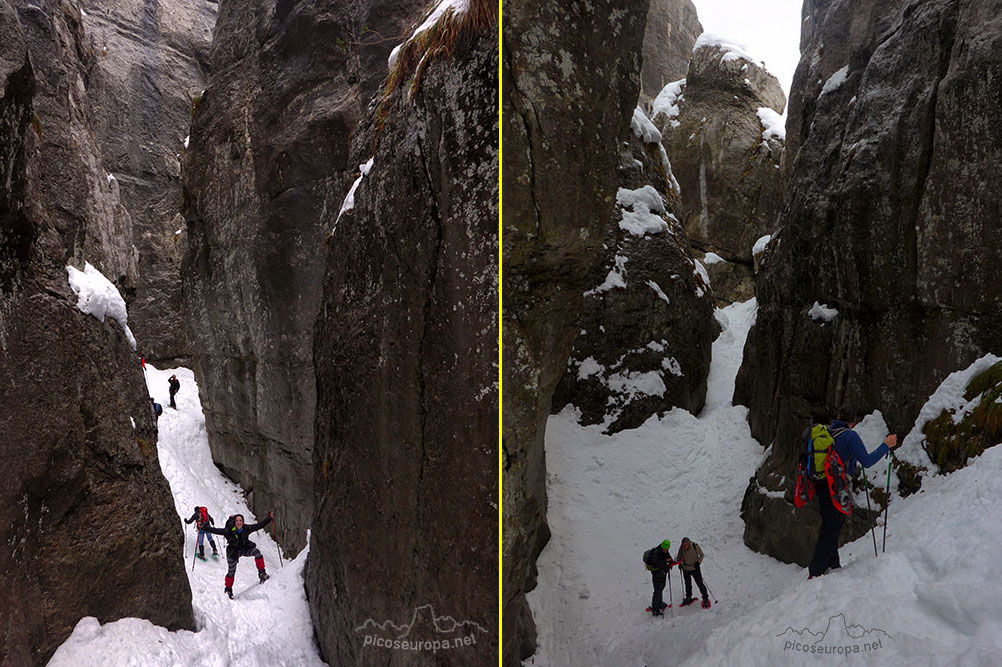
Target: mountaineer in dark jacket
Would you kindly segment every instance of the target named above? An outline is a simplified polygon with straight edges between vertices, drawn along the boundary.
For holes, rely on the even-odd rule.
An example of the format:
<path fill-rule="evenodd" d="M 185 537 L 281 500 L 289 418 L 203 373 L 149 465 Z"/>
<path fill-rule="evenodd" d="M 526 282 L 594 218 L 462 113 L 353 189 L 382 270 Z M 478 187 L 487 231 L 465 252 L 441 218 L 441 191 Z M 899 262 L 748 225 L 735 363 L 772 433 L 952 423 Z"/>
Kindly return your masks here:
<path fill-rule="evenodd" d="M 838 546 L 840 533 L 847 516 L 836 508 L 826 479 L 819 479 L 814 484 L 822 520 L 819 536 L 809 568 L 809 579 L 823 574 L 830 569 L 840 569 Z M 858 463 L 864 468 L 871 467 L 898 444 L 896 435 L 891 434 L 872 452 L 868 452 L 860 437 L 852 428 L 856 424 L 850 424 L 843 421 L 833 421 L 828 428 L 834 442 L 832 446 L 842 461 L 847 475 L 854 477 Z"/>
<path fill-rule="evenodd" d="M 198 553 L 198 557 L 205 561 L 204 546 L 204 539 L 208 532 L 206 528 L 214 525 L 214 520 L 208 512 L 206 507 L 202 506 L 195 506 L 194 512 L 192 516 L 185 520 L 185 524 L 195 523 L 195 526 L 198 531 L 197 545 Z M 215 543 L 210 533 L 208 538 L 212 551 L 212 556 L 216 557 L 218 553 Z"/>
<path fill-rule="evenodd" d="M 232 587 L 239 557 L 254 557 L 259 576 L 260 583 L 266 581 L 269 577 L 265 570 L 265 564 L 262 554 L 255 544 L 249 540 L 250 534 L 267 526 L 273 518 L 273 512 L 269 512 L 268 518 L 260 522 L 249 525 L 245 525 L 243 515 L 239 514 L 230 516 L 227 520 L 224 528 L 206 527 L 202 529 L 207 532 L 223 536 L 227 541 L 226 549 L 228 569 L 225 579 L 225 592 L 232 600 L 233 596 Z"/>
<path fill-rule="evenodd" d="M 664 609 L 668 607 L 663 601 L 663 592 L 670 569 L 675 563 L 671 560 L 670 549 L 670 540 L 665 539 L 657 546 L 645 552 L 643 560 L 647 568 L 652 573 L 653 592 L 651 606 L 651 613 L 656 616 L 662 616 Z"/>
<path fill-rule="evenodd" d="M 169 406 L 176 410 L 177 408 L 175 401 L 175 394 L 179 391 L 180 383 L 175 374 L 169 378 Z"/>

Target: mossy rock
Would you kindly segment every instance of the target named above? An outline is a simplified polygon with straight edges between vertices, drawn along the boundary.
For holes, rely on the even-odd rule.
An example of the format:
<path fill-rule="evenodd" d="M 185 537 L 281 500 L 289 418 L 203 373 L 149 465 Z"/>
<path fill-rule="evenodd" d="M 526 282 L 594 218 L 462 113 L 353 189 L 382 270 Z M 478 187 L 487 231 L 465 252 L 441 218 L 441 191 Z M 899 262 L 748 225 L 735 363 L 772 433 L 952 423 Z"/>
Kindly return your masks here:
<path fill-rule="evenodd" d="M 963 417 L 959 423 L 954 423 L 955 410 L 945 410 L 935 419 L 928 422 L 923 429 L 925 437 L 925 449 L 930 458 L 945 472 L 952 472 L 965 466 L 968 459 L 978 456 L 986 449 L 1002 442 L 1002 362 L 999 362 L 974 377 L 968 385 L 964 395 L 969 402 L 980 395 L 980 401 L 977 407 Z"/>
<path fill-rule="evenodd" d="M 900 496 L 905 497 L 919 491 L 922 483 L 921 473 L 927 470 L 923 467 L 919 467 L 906 462 L 895 459 L 894 466 L 899 482 L 898 488 Z"/>

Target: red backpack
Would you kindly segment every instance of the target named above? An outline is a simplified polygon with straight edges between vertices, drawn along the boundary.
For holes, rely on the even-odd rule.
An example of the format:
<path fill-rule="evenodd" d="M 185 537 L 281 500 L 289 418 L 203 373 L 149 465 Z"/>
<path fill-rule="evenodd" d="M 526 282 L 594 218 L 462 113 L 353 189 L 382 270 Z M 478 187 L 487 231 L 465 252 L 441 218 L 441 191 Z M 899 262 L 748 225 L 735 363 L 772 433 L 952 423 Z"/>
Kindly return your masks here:
<path fill-rule="evenodd" d="M 204 524 L 208 522 L 208 517 L 207 508 L 203 506 L 199 508 L 200 514 L 200 518 L 199 523 Z"/>

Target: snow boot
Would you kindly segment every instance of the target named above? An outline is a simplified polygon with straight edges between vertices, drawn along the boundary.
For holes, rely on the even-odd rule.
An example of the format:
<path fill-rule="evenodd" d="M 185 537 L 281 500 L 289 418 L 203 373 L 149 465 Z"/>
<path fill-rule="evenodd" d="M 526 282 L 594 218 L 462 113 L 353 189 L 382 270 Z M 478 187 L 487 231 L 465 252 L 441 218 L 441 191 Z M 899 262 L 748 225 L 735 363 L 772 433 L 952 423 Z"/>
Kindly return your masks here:
<path fill-rule="evenodd" d="M 235 598 L 234 597 L 233 592 L 231 587 L 227 587 L 223 590 L 228 596 L 231 599 Z"/>
<path fill-rule="evenodd" d="M 681 608 L 689 605 L 695 602 L 696 599 L 693 597 L 688 597 L 683 599 L 683 600 L 680 604 Z"/>
<path fill-rule="evenodd" d="M 258 571 L 259 577 L 259 583 L 263 583 L 269 579 L 270 578 L 269 576 L 264 569 L 262 569 Z"/>
<path fill-rule="evenodd" d="M 703 598 L 702 601 L 702 608 L 705 609 L 709 609 L 711 606 L 710 600 L 707 598 Z"/>

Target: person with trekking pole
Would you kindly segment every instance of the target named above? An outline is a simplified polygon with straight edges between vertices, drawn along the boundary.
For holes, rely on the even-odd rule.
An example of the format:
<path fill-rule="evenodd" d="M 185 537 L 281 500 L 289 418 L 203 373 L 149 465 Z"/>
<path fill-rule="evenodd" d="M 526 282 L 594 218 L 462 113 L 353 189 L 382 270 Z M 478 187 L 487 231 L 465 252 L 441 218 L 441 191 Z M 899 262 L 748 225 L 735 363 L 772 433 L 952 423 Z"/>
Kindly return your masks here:
<path fill-rule="evenodd" d="M 210 526 L 214 525 L 214 520 L 208 512 L 206 507 L 202 506 L 195 506 L 194 512 L 192 516 L 185 520 L 185 524 L 195 523 L 195 526 L 198 531 L 198 536 L 196 546 L 197 557 L 203 561 L 206 561 L 203 539 L 207 534 L 204 530 L 204 526 Z M 214 541 L 211 534 L 208 534 L 208 540 L 212 549 L 212 555 L 214 558 L 218 557 L 218 552 Z"/>
<path fill-rule="evenodd" d="M 896 435 L 891 434 L 872 452 L 867 451 L 859 436 L 852 428 L 856 424 L 850 424 L 843 421 L 833 421 L 830 425 L 816 424 L 806 432 L 806 466 L 804 473 L 814 485 L 808 496 L 817 494 L 822 522 L 817 543 L 809 567 L 809 579 L 826 573 L 830 570 L 840 568 L 838 545 L 841 529 L 852 508 L 848 482 L 858 464 L 865 468 L 871 467 L 898 444 Z M 798 483 L 795 504 L 802 503 L 800 490 L 802 479 Z"/>
<path fill-rule="evenodd" d="M 669 586 L 669 594 L 671 598 L 670 582 L 668 578 L 672 566 L 677 564 L 671 560 L 670 549 L 670 540 L 664 539 L 660 544 L 645 552 L 643 556 L 643 561 L 647 569 L 652 575 L 653 590 L 651 606 L 648 610 L 655 616 L 663 616 L 664 609 L 670 608 L 672 604 L 664 604 L 663 599 L 663 591 L 667 582 Z"/>
<path fill-rule="evenodd" d="M 273 520 L 274 516 L 273 512 L 269 512 L 268 518 L 255 524 L 246 525 L 242 514 L 233 515 L 228 518 L 223 529 L 203 525 L 203 530 L 210 533 L 223 536 L 227 541 L 226 552 L 227 556 L 228 570 L 224 580 L 224 591 L 232 600 L 233 596 L 232 588 L 234 581 L 236 568 L 240 557 L 253 557 L 258 571 L 260 583 L 264 583 L 270 576 L 266 573 L 264 560 L 260 550 L 248 539 L 252 533 L 265 527 Z"/>
<path fill-rule="evenodd" d="M 711 606 L 707 590 L 701 574 L 700 566 L 704 558 L 704 553 L 697 543 L 693 542 L 686 536 L 683 540 L 676 556 L 676 561 L 680 566 L 684 580 L 685 594 L 680 606 L 684 607 L 693 603 L 695 599 L 692 595 L 692 583 L 694 578 L 702 596 L 702 608 L 707 609 Z"/>

